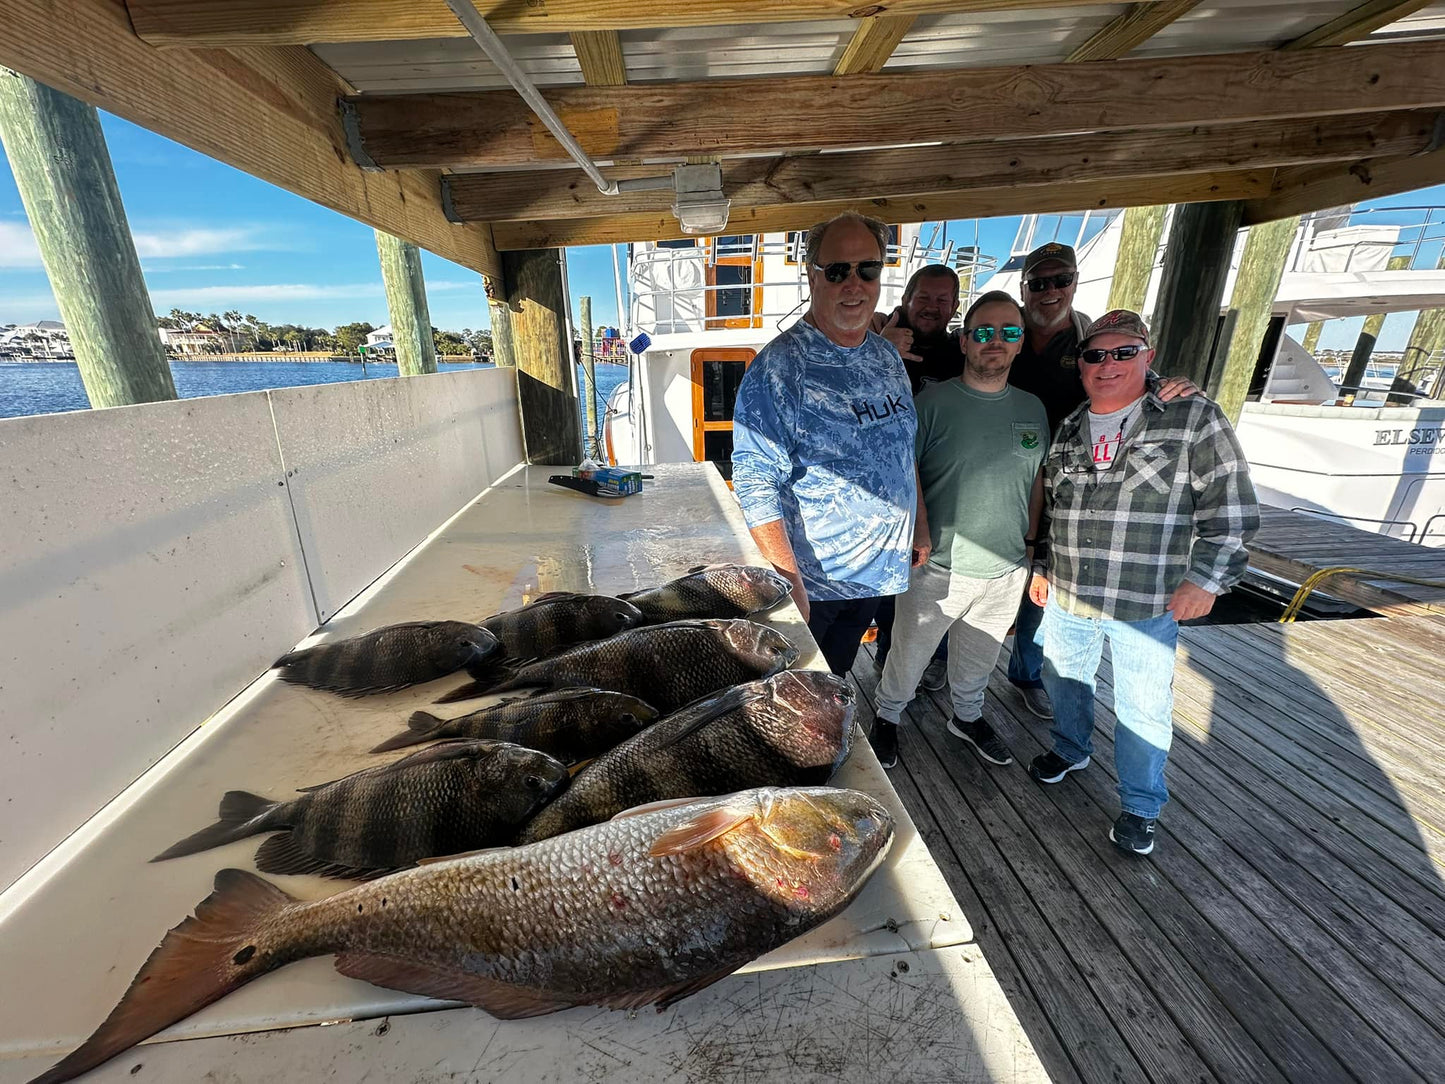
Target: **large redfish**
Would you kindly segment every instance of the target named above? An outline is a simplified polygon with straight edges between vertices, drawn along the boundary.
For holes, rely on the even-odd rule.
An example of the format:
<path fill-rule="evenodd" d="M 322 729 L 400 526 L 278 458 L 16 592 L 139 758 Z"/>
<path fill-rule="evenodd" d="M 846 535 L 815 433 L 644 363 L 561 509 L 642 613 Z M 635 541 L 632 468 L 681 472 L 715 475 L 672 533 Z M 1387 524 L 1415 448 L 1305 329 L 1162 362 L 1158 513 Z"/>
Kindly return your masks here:
<path fill-rule="evenodd" d="M 312 902 L 300 902 L 260 877 L 230 868 L 217 874 L 215 891 L 154 950 L 115 1009 L 89 1040 L 31 1084 L 53 1084 L 72 1079 L 265 973 L 305 957 L 335 954 L 337 969 L 346 975 L 419 995 L 470 1002 L 503 1019 L 535 1016 L 582 1004 L 630 1010 L 652 1003 L 663 1009 L 817 926 L 846 907 L 882 862 L 893 840 L 894 820 L 873 797 L 850 789 L 751 790 L 722 798 L 638 810 L 550 841 L 427 864 Z"/>

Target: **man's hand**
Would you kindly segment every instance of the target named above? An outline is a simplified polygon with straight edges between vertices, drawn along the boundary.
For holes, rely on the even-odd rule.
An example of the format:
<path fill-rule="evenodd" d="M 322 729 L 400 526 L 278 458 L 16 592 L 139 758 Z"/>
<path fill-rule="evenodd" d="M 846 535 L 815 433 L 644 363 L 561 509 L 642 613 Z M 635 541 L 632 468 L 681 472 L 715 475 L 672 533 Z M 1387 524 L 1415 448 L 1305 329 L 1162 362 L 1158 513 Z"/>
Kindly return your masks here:
<path fill-rule="evenodd" d="M 1043 607 L 1047 602 L 1049 591 L 1049 584 L 1046 576 L 1040 573 L 1032 573 L 1027 593 L 1029 598 L 1036 606 Z"/>
<path fill-rule="evenodd" d="M 920 544 L 916 539 L 912 549 L 911 567 L 916 569 L 922 566 L 929 560 L 932 550 L 930 541 L 925 538 Z"/>
<path fill-rule="evenodd" d="M 921 357 L 911 352 L 912 343 L 914 334 L 912 330 L 898 326 L 902 312 L 901 308 L 896 308 L 878 332 L 894 346 L 905 360 L 922 361 Z M 877 313 L 873 318 L 876 322 Z"/>
<path fill-rule="evenodd" d="M 1210 613 L 1216 597 L 1213 593 L 1186 579 L 1171 596 L 1167 608 L 1174 616 L 1177 621 L 1184 621 L 1205 616 Z"/>
<path fill-rule="evenodd" d="M 1201 394 L 1200 390 L 1189 378 L 1178 376 L 1161 377 L 1155 393 L 1159 399 L 1166 402 L 1178 398 Z"/>

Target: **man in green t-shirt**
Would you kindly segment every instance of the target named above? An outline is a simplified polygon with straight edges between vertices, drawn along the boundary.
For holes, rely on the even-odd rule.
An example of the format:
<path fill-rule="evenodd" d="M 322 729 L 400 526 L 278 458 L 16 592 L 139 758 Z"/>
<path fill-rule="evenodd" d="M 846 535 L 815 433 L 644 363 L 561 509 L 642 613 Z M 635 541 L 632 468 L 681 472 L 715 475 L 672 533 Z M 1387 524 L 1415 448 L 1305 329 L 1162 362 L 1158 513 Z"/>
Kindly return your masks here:
<path fill-rule="evenodd" d="M 965 315 L 963 326 L 965 361 L 963 376 L 927 387 L 916 400 L 918 497 L 910 589 L 897 597 L 893 641 L 878 690 L 877 717 L 869 739 L 884 768 L 897 763 L 897 725 L 936 646 L 948 634 L 948 677 L 954 715 L 947 728 L 995 765 L 1012 762 L 1010 752 L 982 716 L 983 693 L 1006 633 L 1014 619 L 1027 580 L 1031 546 L 1043 504 L 1041 469 L 1051 432 L 1043 402 L 1008 383 L 1009 370 L 1023 343 L 1023 314 L 1017 301 L 997 290 L 980 297 Z"/>

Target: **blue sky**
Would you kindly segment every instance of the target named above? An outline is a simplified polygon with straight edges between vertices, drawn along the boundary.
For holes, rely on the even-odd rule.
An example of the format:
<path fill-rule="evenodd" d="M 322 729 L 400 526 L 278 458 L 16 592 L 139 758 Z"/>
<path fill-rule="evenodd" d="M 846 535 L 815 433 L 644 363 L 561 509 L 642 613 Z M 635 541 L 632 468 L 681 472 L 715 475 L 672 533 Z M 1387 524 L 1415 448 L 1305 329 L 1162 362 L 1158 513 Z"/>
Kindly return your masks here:
<path fill-rule="evenodd" d="M 235 309 L 274 324 L 296 323 L 329 328 L 352 321 L 387 322 L 387 313 L 372 229 L 122 120 L 102 113 L 103 125 L 129 220 L 156 311 L 164 313 L 174 307 L 205 313 Z M 0 170 L 0 324 L 59 318 L 58 312 L 7 162 Z M 451 262 L 422 253 L 433 325 L 456 330 L 489 326 L 481 276 Z M 590 294 L 597 323 L 616 323 L 611 253 L 603 246 L 568 250 L 568 265 L 574 315 L 576 297 Z M 980 222 L 979 237 L 983 251 L 1005 257 L 1020 219 L 1013 217 Z M 1379 349 L 1402 349 L 1415 316 L 1411 312 L 1387 317 Z M 1354 344 L 1361 318 L 1327 324 L 1321 346 L 1346 348 Z M 1445 202 L 1443 187 L 1377 201 L 1378 206 Z M 972 242 L 973 226 L 949 225 L 951 238 Z"/>

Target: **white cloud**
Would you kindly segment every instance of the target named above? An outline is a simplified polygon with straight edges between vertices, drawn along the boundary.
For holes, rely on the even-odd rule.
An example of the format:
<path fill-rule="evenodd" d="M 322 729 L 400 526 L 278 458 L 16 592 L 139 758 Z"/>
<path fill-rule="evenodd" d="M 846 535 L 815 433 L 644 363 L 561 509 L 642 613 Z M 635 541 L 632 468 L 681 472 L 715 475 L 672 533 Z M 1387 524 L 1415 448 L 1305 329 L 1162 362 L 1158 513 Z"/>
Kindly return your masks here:
<path fill-rule="evenodd" d="M 245 303 L 328 300 L 383 296 L 384 291 L 379 272 L 377 279 L 370 282 L 347 284 L 287 284 L 215 285 L 150 290 L 151 301 L 159 308 L 195 306 L 201 308 L 218 305 L 230 306 Z M 428 292 L 445 292 L 468 289 L 481 290 L 481 284 L 443 280 L 425 284 Z"/>
<path fill-rule="evenodd" d="M 0 268 L 39 268 L 41 264 L 38 248 L 28 222 L 23 220 L 18 222 L 0 221 Z"/>
<path fill-rule="evenodd" d="M 164 259 L 201 256 L 227 252 L 285 249 L 288 245 L 266 238 L 267 232 L 258 227 L 237 227 L 233 228 L 181 228 L 166 230 L 133 230 L 133 236 L 138 255 L 143 258 Z"/>

